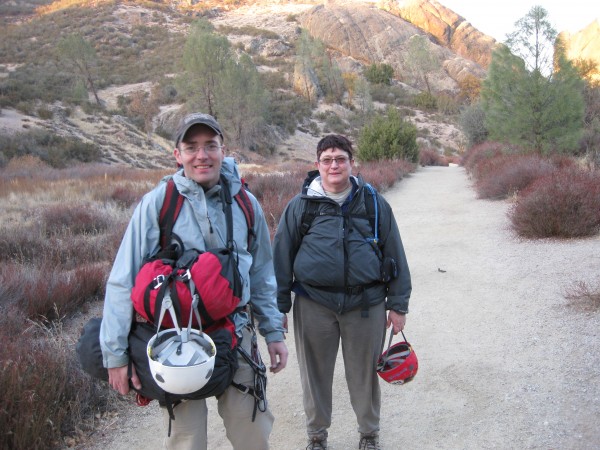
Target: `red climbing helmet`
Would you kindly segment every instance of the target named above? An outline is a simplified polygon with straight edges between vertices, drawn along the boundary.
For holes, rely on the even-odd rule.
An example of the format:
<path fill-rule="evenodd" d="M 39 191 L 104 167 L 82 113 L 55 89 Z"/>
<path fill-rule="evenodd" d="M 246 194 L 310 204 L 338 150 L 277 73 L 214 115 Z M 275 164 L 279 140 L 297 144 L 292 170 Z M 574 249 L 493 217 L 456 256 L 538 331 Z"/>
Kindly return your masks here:
<path fill-rule="evenodd" d="M 418 362 L 417 357 L 411 345 L 407 342 L 403 332 L 401 331 L 404 341 L 391 346 L 393 335 L 391 332 L 387 350 L 383 352 L 378 361 L 377 368 L 377 372 L 380 377 L 388 383 L 401 385 L 410 382 L 414 377 L 418 370 Z"/>

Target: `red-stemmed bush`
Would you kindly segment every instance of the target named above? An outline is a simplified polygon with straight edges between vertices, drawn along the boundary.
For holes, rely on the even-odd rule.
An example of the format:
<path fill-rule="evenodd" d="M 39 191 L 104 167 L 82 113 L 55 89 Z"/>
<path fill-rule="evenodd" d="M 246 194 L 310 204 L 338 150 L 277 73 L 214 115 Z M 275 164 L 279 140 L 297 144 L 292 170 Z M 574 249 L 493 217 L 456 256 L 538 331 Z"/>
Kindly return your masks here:
<path fill-rule="evenodd" d="M 449 164 L 448 160 L 445 156 L 440 154 L 437 150 L 430 148 L 422 148 L 419 152 L 419 164 L 422 166 L 448 166 Z"/>
<path fill-rule="evenodd" d="M 496 156 L 490 159 L 479 161 L 477 172 L 477 178 L 475 182 L 475 188 L 479 198 L 496 199 L 502 199 L 513 195 L 524 189 L 534 181 L 539 178 L 548 175 L 555 170 L 555 166 L 548 160 L 536 154 L 526 155 L 516 155 L 502 155 Z"/>
<path fill-rule="evenodd" d="M 379 192 L 383 192 L 393 186 L 407 175 L 415 170 L 415 165 L 407 160 L 398 159 L 400 160 L 386 160 L 378 162 L 361 162 L 359 166 L 352 172 L 361 175 L 363 179 L 377 189 Z"/>
<path fill-rule="evenodd" d="M 0 338 L 3 344 L 3 350 L 0 354 L 0 390 L 3 394 L 0 415 L 0 448 L 15 449 L 64 448 L 62 437 L 74 433 L 83 426 L 85 417 L 106 409 L 110 397 L 98 383 L 91 383 L 88 375 L 84 374 L 79 365 L 72 347 L 59 328 L 44 329 L 33 324 L 20 321 L 20 316 L 12 314 L 10 309 L 3 308 L 0 323 Z M 11 328 L 10 323 L 19 324 L 17 332 Z"/>
<path fill-rule="evenodd" d="M 596 234 L 600 228 L 600 172 L 572 167 L 568 167 L 554 171 L 551 175 L 540 178 L 529 186 L 519 197 L 514 205 L 509 211 L 509 216 L 513 228 L 520 236 L 532 238 L 558 237 L 565 238 L 588 236 Z"/>
<path fill-rule="evenodd" d="M 482 161 L 504 154 L 506 151 L 506 145 L 498 142 L 485 142 L 474 146 L 467 150 L 463 156 L 460 163 L 468 172 L 472 172 L 477 165 Z"/>
<path fill-rule="evenodd" d="M 97 234 L 107 229 L 111 224 L 110 218 L 104 212 L 95 209 L 92 205 L 86 204 L 57 204 L 45 207 L 41 211 L 41 215 L 47 236 L 71 234 Z"/>
<path fill-rule="evenodd" d="M 82 305 L 93 300 L 97 300 L 103 295 L 108 271 L 108 264 L 94 264 L 90 262 L 67 272 L 62 267 L 49 264 L 37 266 L 17 264 L 7 264 L 0 266 L 0 281 L 4 295 L 2 305 L 13 305 L 22 310 L 27 318 L 47 323 L 58 320 L 81 309 Z"/>

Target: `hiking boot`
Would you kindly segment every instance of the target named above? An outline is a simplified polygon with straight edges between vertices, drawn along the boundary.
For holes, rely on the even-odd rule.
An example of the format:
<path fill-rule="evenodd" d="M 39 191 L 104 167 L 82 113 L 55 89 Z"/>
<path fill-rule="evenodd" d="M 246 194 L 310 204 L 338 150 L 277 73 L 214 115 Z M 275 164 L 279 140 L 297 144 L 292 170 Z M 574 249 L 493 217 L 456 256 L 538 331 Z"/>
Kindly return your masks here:
<path fill-rule="evenodd" d="M 361 435 L 358 448 L 361 450 L 382 450 L 379 444 L 379 440 L 377 435 Z"/>
<path fill-rule="evenodd" d="M 309 438 L 309 442 L 307 448 L 306 446 L 306 450 L 327 450 L 327 439 L 319 437 L 311 437 L 313 438 Z"/>

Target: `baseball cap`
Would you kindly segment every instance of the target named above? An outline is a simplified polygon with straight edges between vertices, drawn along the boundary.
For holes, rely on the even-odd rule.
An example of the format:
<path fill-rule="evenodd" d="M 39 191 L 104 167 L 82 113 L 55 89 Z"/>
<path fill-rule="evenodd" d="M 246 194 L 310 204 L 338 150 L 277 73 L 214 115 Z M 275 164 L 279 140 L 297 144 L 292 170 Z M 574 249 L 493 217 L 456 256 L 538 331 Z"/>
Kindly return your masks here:
<path fill-rule="evenodd" d="M 189 129 L 194 125 L 201 124 L 210 128 L 223 139 L 223 134 L 220 125 L 213 116 L 203 113 L 194 113 L 186 116 L 181 120 L 177 128 L 177 131 L 175 135 L 175 146 L 177 146 L 182 140 Z"/>

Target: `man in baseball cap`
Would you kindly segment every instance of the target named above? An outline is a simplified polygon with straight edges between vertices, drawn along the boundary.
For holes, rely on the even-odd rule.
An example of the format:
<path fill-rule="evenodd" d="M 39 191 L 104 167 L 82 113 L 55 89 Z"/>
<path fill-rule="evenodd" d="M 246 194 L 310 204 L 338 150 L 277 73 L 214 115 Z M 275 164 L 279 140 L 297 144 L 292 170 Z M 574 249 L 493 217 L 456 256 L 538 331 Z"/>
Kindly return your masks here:
<path fill-rule="evenodd" d="M 173 228 L 183 249 L 208 249 L 229 246 L 228 229 L 232 225 L 231 247 L 243 285 L 242 300 L 232 315 L 241 347 L 251 355 L 256 337 L 246 306 L 260 312 L 257 316 L 258 327 L 265 339 L 269 355 L 271 371 L 277 373 L 286 367 L 288 351 L 284 339 L 283 315 L 277 310 L 276 285 L 267 223 L 262 209 L 254 196 L 248 192 L 254 211 L 254 242 L 249 246 L 247 236 L 248 232 L 242 208 L 235 200 L 230 204 L 233 221 L 244 221 L 243 226 L 227 220 L 223 193 L 227 191 L 234 197 L 243 188 L 237 165 L 233 158 L 224 156 L 222 128 L 215 119 L 209 114 L 195 113 L 183 117 L 174 137 L 175 145 L 173 153 L 179 167 L 172 179 L 184 202 Z M 107 284 L 100 340 L 104 365 L 108 371 L 110 386 L 124 396 L 130 391 L 130 383 L 138 389 L 142 387 L 134 366 L 129 364 L 127 344 L 132 322 L 132 303 L 130 295 L 138 273 L 149 251 L 160 249 L 159 209 L 166 197 L 167 181 L 166 176 L 137 206 L 125 233 Z M 254 393 L 257 362 L 247 361 L 241 353 L 237 357 L 239 367 L 230 386 L 215 400 L 225 428 L 227 437 L 234 449 L 255 450 L 267 450 L 274 417 L 266 402 L 257 405 Z M 208 408 L 205 400 L 185 400 L 175 407 L 176 420 L 171 421 L 168 408 L 162 407 L 164 429 L 170 432 L 162 445 L 168 450 L 207 450 Z"/>

